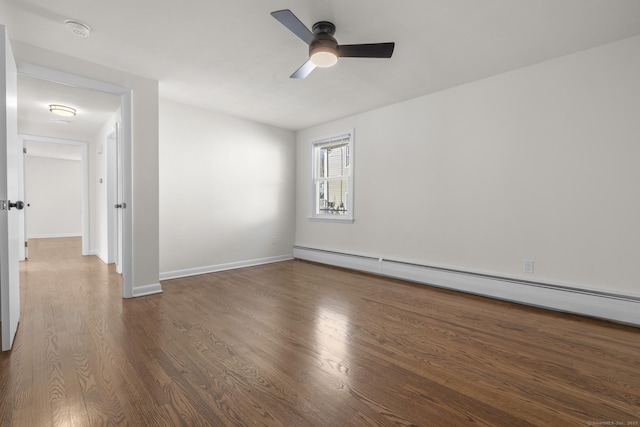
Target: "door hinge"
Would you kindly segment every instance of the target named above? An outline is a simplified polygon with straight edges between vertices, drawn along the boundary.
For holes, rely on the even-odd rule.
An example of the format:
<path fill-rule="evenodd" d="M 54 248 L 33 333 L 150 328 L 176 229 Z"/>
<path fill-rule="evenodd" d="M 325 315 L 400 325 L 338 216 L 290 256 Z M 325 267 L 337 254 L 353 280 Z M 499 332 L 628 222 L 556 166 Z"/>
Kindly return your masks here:
<path fill-rule="evenodd" d="M 8 200 L 0 200 L 0 210 L 8 210 Z"/>

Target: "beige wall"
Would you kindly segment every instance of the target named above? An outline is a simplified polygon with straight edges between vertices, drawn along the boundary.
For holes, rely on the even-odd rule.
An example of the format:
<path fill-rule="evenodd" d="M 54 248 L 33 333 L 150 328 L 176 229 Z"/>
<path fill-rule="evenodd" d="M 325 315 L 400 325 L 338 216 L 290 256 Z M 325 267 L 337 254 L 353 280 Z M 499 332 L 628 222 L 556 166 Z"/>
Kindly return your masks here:
<path fill-rule="evenodd" d="M 462 86 L 301 131 L 297 135 L 297 196 L 296 245 L 559 284 L 640 295 L 636 264 L 640 256 L 640 193 L 637 188 L 640 181 L 640 54 L 640 37 L 635 37 Z M 347 128 L 355 128 L 355 221 L 352 225 L 309 221 L 311 139 Z M 522 273 L 524 259 L 535 260 L 534 275 Z"/>

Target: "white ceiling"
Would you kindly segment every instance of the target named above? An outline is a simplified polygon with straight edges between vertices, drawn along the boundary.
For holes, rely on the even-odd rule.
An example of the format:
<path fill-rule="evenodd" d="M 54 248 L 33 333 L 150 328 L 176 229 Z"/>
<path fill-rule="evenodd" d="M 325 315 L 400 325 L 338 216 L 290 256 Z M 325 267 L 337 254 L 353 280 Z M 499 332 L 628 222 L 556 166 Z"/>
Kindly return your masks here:
<path fill-rule="evenodd" d="M 80 0 L 0 0 L 0 22 L 6 25 L 12 39 L 154 79 L 160 81 L 160 97 L 219 111 L 284 128 L 296 130 L 448 88 L 624 38 L 640 34 L 640 0 L 307 0 L 303 1 L 263 0 L 185 0 L 181 1 L 131 0 L 90 1 Z M 362 59 L 344 58 L 333 68 L 315 70 L 305 81 L 288 78 L 307 58 L 307 46 L 269 15 L 271 11 L 289 8 L 310 28 L 315 21 L 328 20 L 335 24 L 338 43 L 347 44 L 395 41 L 396 48 L 392 59 Z M 75 37 L 62 26 L 67 18 L 87 23 L 93 29 L 89 38 Z"/>
<path fill-rule="evenodd" d="M 43 136 L 66 139 L 77 141 L 89 141 L 114 114 L 120 106 L 120 97 L 82 88 L 72 87 L 20 75 L 18 75 L 18 129 L 21 134 Z M 49 111 L 49 104 L 61 104 L 75 108 L 77 114 L 73 117 L 61 117 Z"/>
<path fill-rule="evenodd" d="M 65 141 L 88 142 L 92 140 L 98 132 L 114 114 L 120 106 L 120 97 L 86 89 L 67 86 L 22 75 L 18 75 L 18 130 L 20 134 L 27 136 L 24 140 L 27 151 L 27 155 L 32 156 L 74 160 L 81 160 L 81 148 L 64 143 Z M 77 114 L 73 117 L 61 117 L 49 111 L 49 104 L 61 104 L 75 108 Z M 47 138 L 57 140 L 58 142 L 46 142 Z M 29 138 L 29 136 L 46 138 Z"/>

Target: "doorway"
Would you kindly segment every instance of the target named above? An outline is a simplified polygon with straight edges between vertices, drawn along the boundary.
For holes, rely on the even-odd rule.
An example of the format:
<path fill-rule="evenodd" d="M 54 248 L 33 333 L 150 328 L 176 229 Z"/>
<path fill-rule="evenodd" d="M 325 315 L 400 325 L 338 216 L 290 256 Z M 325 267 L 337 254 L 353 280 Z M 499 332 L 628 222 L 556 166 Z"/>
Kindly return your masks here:
<path fill-rule="evenodd" d="M 18 63 L 18 78 L 31 78 L 38 81 L 61 85 L 70 90 L 78 89 L 108 96 L 115 99 L 120 112 L 119 117 L 120 124 L 114 137 L 120 147 L 121 168 L 120 191 L 116 198 L 120 197 L 120 203 L 108 203 L 107 177 L 109 168 L 106 161 L 109 152 L 107 135 L 115 131 L 113 123 L 104 128 L 103 137 L 95 136 L 102 141 L 94 145 L 88 145 L 88 164 L 91 171 L 86 188 L 95 198 L 103 201 L 102 206 L 92 205 L 83 210 L 90 213 L 91 220 L 87 221 L 89 239 L 85 239 L 88 243 L 87 254 L 102 255 L 103 261 L 110 261 L 114 252 L 116 258 L 122 260 L 118 265 L 123 278 L 123 297 L 127 298 L 133 296 L 131 268 L 131 217 L 130 210 L 120 209 L 119 233 L 115 239 L 115 244 L 122 249 L 110 252 L 108 248 L 112 227 L 108 227 L 108 218 L 112 215 L 110 210 L 115 210 L 115 204 L 126 205 L 122 200 L 130 200 L 131 190 L 130 150 L 131 144 L 131 90 L 126 88 L 47 68 L 24 63 Z M 76 123 L 60 124 L 70 128 Z M 97 197 L 98 193 L 103 193 L 105 197 Z M 18 99 L 20 104 L 21 93 L 19 90 Z M 88 115 L 89 109 L 83 112 Z M 77 110 L 78 115 L 83 111 Z"/>
<path fill-rule="evenodd" d="M 24 212 L 24 228 L 22 239 L 25 243 L 20 259 L 24 260 L 28 258 L 28 242 L 30 238 L 81 237 L 81 247 L 82 255 L 90 255 L 89 163 L 88 154 L 88 146 L 87 142 L 66 140 L 54 137 L 19 134 L 19 139 L 22 143 L 24 156 L 24 170 L 20 176 L 23 181 L 20 186 L 24 189 L 23 198 L 26 204 Z"/>

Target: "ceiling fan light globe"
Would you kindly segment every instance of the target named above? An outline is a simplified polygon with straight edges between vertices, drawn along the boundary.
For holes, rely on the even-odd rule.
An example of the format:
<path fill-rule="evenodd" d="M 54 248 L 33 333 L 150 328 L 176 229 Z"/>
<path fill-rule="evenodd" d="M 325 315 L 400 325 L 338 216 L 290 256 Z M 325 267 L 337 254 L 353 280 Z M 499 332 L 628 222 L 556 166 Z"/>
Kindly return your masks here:
<path fill-rule="evenodd" d="M 310 59 L 313 64 L 317 67 L 325 68 L 330 67 L 336 64 L 338 59 L 337 54 L 330 50 L 322 50 L 318 49 L 311 54 Z"/>

